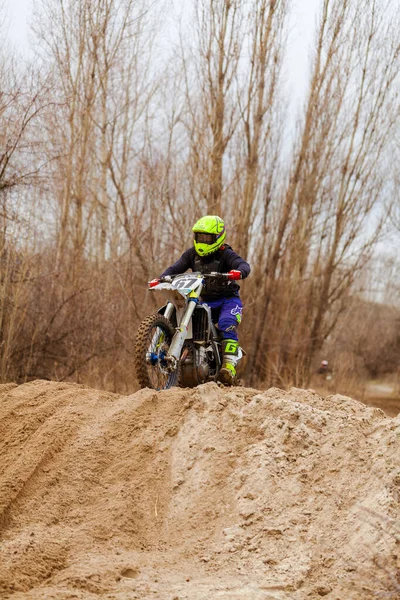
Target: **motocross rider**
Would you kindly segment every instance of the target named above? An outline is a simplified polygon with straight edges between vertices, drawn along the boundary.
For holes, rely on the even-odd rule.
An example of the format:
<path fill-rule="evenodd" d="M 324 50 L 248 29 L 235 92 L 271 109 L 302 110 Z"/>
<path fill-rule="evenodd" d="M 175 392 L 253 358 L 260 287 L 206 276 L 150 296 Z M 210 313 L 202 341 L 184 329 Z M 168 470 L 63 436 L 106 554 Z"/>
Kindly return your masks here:
<path fill-rule="evenodd" d="M 246 278 L 250 272 L 250 265 L 244 260 L 225 242 L 226 232 L 224 221 L 220 217 L 213 215 L 206 215 L 199 219 L 192 228 L 194 235 L 194 247 L 187 249 L 177 261 L 162 273 L 161 278 L 170 275 L 181 274 L 190 269 L 194 272 L 208 273 L 216 272 L 229 274 L 227 281 L 207 279 L 203 288 L 201 299 L 209 305 L 212 311 L 212 317 L 223 337 L 222 347 L 223 355 L 223 361 L 219 376 L 219 380 L 226 385 L 234 385 L 236 376 L 236 367 L 238 360 L 238 326 L 241 322 L 243 306 L 239 294 L 240 287 L 235 281 Z"/>

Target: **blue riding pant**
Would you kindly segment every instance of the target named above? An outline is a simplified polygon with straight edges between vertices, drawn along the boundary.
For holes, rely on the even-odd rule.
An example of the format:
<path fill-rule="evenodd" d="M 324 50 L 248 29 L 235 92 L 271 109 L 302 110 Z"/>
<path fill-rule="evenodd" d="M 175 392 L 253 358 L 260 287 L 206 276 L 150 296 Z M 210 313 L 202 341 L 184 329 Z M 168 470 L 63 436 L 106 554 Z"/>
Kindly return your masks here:
<path fill-rule="evenodd" d="M 238 341 L 238 337 L 237 328 L 241 321 L 243 305 L 239 296 L 230 296 L 232 297 L 222 298 L 215 300 L 208 300 L 204 302 L 211 308 L 213 322 L 218 324 L 218 328 L 222 333 L 224 339 L 228 339 Z"/>

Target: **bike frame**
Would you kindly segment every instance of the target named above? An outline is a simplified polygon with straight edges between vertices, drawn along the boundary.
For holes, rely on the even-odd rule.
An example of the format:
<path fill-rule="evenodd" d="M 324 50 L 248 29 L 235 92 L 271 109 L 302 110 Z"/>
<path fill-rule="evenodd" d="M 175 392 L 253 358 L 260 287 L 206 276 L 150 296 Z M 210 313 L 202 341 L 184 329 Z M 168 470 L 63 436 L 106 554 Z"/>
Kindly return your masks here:
<path fill-rule="evenodd" d="M 195 273 L 188 275 L 182 275 L 175 277 L 173 281 L 169 282 L 162 281 L 150 289 L 161 293 L 169 300 L 163 315 L 170 320 L 175 307 L 176 312 L 177 322 L 176 332 L 171 343 L 168 355 L 164 358 L 168 365 L 168 370 L 172 371 L 176 369 L 185 340 L 193 338 L 192 325 L 192 316 L 200 297 L 204 282 L 204 277 L 200 273 Z"/>

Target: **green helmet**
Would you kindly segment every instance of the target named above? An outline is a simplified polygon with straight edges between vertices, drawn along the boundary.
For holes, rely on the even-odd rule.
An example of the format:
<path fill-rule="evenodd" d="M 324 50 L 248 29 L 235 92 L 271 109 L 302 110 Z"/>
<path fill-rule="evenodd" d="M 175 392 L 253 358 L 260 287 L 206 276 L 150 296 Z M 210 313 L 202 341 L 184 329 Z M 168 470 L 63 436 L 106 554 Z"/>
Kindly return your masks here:
<path fill-rule="evenodd" d="M 198 220 L 195 224 L 192 229 L 194 233 L 194 246 L 196 251 L 199 256 L 206 256 L 215 252 L 221 247 L 224 242 L 226 235 L 225 225 L 223 220 L 219 217 L 214 215 L 207 215 Z"/>

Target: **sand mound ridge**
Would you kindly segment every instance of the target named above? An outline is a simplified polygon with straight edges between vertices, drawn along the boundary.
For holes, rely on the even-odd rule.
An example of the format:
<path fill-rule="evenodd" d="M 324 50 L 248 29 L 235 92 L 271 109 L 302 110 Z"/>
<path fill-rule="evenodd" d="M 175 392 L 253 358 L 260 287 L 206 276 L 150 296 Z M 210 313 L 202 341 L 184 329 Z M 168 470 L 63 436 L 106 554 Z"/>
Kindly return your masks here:
<path fill-rule="evenodd" d="M 195 600 L 283 600 L 319 598 L 367 600 L 380 591 L 396 596 L 398 556 L 400 501 L 400 417 L 390 419 L 380 410 L 339 395 L 323 399 L 312 391 L 271 389 L 263 392 L 245 388 L 223 389 L 212 383 L 190 390 L 178 388 L 159 393 L 146 389 L 125 397 L 72 384 L 36 381 L 20 386 L 0 385 L 0 598 L 59 599 L 81 598 Z"/>

